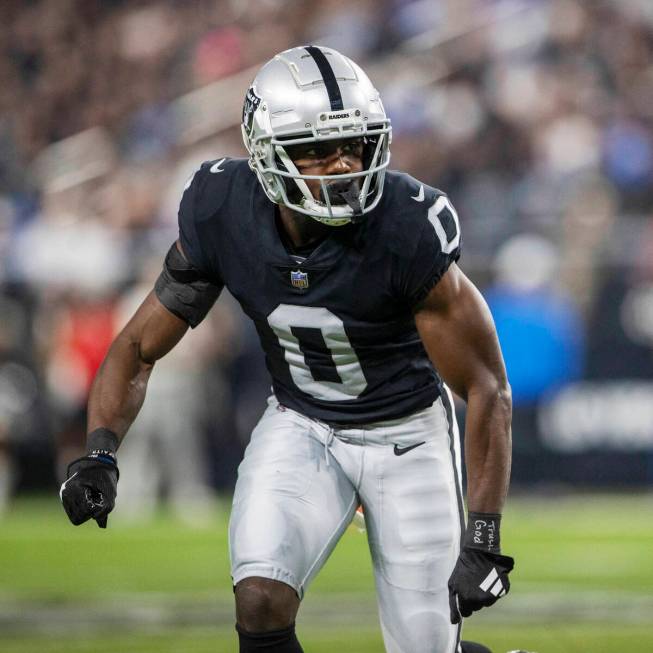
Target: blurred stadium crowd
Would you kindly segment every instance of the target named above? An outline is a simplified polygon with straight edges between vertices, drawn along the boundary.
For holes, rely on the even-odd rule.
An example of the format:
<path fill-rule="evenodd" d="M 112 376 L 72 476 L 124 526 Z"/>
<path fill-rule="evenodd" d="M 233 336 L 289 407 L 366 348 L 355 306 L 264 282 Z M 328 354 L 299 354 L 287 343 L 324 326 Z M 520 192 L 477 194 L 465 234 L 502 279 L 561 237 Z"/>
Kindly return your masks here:
<path fill-rule="evenodd" d="M 382 95 L 393 124 L 392 165 L 448 192 L 460 214 L 464 241 L 463 268 L 482 289 L 495 315 L 515 396 L 515 478 L 518 483 L 653 483 L 653 5 L 645 0 L 525 0 L 519 3 L 496 0 L 194 0 L 3 0 L 0 17 L 0 508 L 12 492 L 53 485 L 62 465 L 83 446 L 87 390 L 110 341 L 155 280 L 165 252 L 176 236 L 176 211 L 184 181 L 204 159 L 244 155 L 239 128 L 241 101 L 257 66 L 284 48 L 312 42 L 337 48 L 367 68 Z M 262 409 L 268 382 L 255 334 L 228 296 L 182 345 L 156 367 L 144 410 L 121 450 L 123 510 L 147 511 L 163 488 L 175 506 L 209 504 L 214 487 L 229 488 L 250 429 Z M 206 482 L 188 483 L 188 470 L 201 468 Z"/>

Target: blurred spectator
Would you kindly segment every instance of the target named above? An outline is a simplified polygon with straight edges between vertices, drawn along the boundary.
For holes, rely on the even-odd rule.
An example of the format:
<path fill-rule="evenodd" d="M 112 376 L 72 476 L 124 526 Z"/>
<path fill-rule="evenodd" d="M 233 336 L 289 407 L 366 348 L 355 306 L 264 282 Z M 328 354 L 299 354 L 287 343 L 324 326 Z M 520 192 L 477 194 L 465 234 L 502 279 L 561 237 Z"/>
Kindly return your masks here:
<path fill-rule="evenodd" d="M 494 317 L 505 360 L 515 406 L 534 404 L 541 397 L 580 377 L 583 369 L 583 325 L 577 309 L 570 298 L 559 293 L 554 285 L 557 262 L 556 252 L 552 244 L 538 236 L 528 234 L 513 237 L 499 251 L 495 261 L 496 281 L 484 294 Z"/>
<path fill-rule="evenodd" d="M 622 192 L 628 208 L 645 208 L 650 205 L 651 187 L 653 187 L 653 138 L 650 128 L 637 121 L 618 120 L 606 129 L 604 136 L 603 149 L 604 165 L 607 175 Z"/>
<path fill-rule="evenodd" d="M 379 14 L 375 10 L 377 3 L 372 0 L 360 0 L 354 4 L 341 0 L 325 0 L 314 5 L 314 13 L 311 21 L 310 28 L 307 32 L 309 42 L 316 42 L 346 53 L 357 62 L 375 48 L 380 27 Z"/>
<path fill-rule="evenodd" d="M 0 516 L 7 507 L 20 473 L 16 465 L 18 451 L 27 441 L 38 438 L 39 418 L 42 411 L 40 404 L 43 396 L 34 366 L 27 349 L 29 342 L 29 318 L 24 306 L 11 296 L 0 294 L 0 489 Z"/>
<path fill-rule="evenodd" d="M 620 240 L 619 235 L 620 226 L 617 222 L 617 195 L 613 186 L 603 177 L 597 173 L 573 178 L 567 183 L 566 193 L 561 202 L 560 231 L 561 241 L 559 247 L 561 255 L 561 285 L 573 298 L 583 313 L 587 315 L 591 311 L 604 268 L 609 263 L 612 250 Z"/>
<path fill-rule="evenodd" d="M 45 370 L 49 401 L 51 407 L 58 464 L 58 474 L 62 475 L 64 465 L 83 454 L 86 430 L 86 405 L 92 381 L 108 349 L 114 333 L 115 305 L 112 297 L 97 298 L 72 293 L 66 296 L 58 295 L 52 305 L 47 305 L 49 310 L 41 315 L 38 325 L 45 335 L 42 342 L 45 357 Z"/>
<path fill-rule="evenodd" d="M 205 35 L 199 43 L 195 54 L 194 71 L 196 81 L 200 84 L 206 84 L 234 73 L 241 69 L 243 60 L 243 52 L 246 47 L 245 35 L 238 28 L 230 26 L 217 29 Z"/>

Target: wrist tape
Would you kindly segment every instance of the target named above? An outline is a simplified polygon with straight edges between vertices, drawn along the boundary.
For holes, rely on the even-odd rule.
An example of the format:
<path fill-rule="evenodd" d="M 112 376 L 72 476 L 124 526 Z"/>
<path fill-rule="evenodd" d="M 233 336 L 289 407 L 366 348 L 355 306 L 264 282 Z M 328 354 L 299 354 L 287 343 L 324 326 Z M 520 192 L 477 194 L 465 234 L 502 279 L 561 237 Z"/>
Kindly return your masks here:
<path fill-rule="evenodd" d="M 116 434 L 111 430 L 104 428 L 98 428 L 88 434 L 86 448 L 88 457 L 107 457 L 112 459 L 115 464 L 116 452 L 119 444 L 119 440 Z"/>
<path fill-rule="evenodd" d="M 487 513 L 469 512 L 467 527 L 463 542 L 463 547 L 482 550 L 488 552 L 500 554 L 500 529 L 501 515 L 496 513 Z"/>

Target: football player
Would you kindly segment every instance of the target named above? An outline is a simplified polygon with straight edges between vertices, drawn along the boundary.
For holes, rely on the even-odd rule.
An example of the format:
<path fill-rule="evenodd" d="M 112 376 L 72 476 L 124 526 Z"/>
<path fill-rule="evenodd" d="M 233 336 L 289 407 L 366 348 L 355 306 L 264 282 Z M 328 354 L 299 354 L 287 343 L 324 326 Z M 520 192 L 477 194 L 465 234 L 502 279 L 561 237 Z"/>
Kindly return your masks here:
<path fill-rule="evenodd" d="M 179 208 L 179 239 L 171 246 L 155 287 L 113 344 L 95 380 L 89 400 L 88 455 L 72 463 L 60 497 L 73 524 L 93 518 L 104 528 L 114 503 L 118 478 L 116 450 L 139 410 L 154 363 L 176 345 L 189 328 L 200 324 L 225 285 L 257 327 L 274 388 L 240 465 L 229 529 L 230 552 L 240 651 L 301 652 L 294 625 L 301 599 L 361 505 L 364 510 L 385 647 L 389 653 L 453 653 L 460 650 L 461 620 L 507 594 L 513 559 L 501 554 L 500 521 L 509 481 L 511 398 L 492 317 L 480 293 L 457 266 L 462 241 L 458 216 L 446 194 L 401 172 L 389 171 L 391 126 L 378 93 L 359 66 L 333 49 L 309 46 L 285 50 L 263 66 L 246 94 L 241 126 L 248 159 L 221 158 L 202 164 L 186 185 Z M 468 403 L 465 437 L 468 518 L 464 517 L 458 432 L 450 387 Z"/>

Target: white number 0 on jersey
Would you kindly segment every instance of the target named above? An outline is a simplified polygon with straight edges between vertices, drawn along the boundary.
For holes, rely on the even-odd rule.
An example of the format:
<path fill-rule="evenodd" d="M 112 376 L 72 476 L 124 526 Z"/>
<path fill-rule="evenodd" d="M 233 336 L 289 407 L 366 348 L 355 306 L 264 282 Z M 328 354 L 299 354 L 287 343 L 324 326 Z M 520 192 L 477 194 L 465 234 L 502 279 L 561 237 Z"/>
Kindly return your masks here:
<path fill-rule="evenodd" d="M 268 316 L 268 322 L 279 340 L 293 380 L 300 390 L 318 399 L 330 401 L 355 399 L 366 389 L 367 382 L 357 356 L 346 334 L 342 320 L 324 307 L 310 307 L 281 304 Z M 341 381 L 316 381 L 311 372 L 297 338 L 291 331 L 292 327 L 319 328 Z"/>
<path fill-rule="evenodd" d="M 454 207 L 446 196 L 440 196 L 428 211 L 428 219 L 434 228 L 440 242 L 442 250 L 445 254 L 450 254 L 460 243 L 460 227 L 458 215 Z M 455 228 L 455 234 L 450 241 L 439 215 L 445 210 L 448 211 L 453 220 Z"/>

